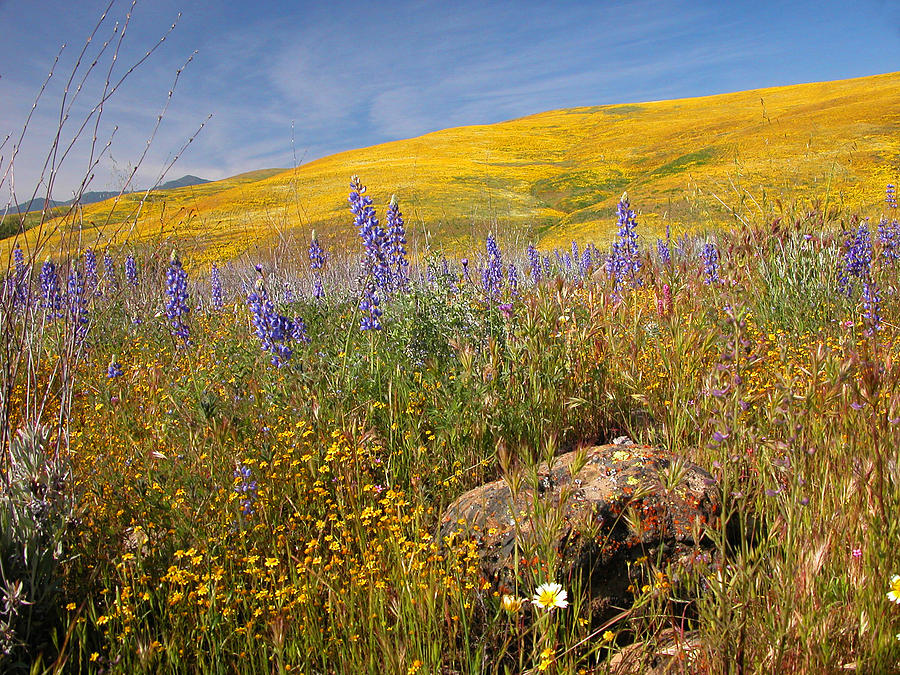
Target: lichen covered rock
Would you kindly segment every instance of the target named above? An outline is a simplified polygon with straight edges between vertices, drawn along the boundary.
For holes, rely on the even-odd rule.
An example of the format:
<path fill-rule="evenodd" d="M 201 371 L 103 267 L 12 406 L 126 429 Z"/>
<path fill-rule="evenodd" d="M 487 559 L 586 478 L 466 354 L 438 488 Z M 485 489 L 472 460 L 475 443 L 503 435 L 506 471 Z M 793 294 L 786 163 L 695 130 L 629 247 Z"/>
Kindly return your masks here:
<path fill-rule="evenodd" d="M 643 556 L 663 564 L 695 554 L 704 544 L 702 532 L 718 518 L 721 503 L 716 483 L 710 474 L 691 462 L 675 459 L 658 449 L 642 446 L 617 444 L 588 448 L 579 469 L 578 452 L 570 452 L 555 458 L 551 466 L 542 463 L 533 476 L 519 475 L 515 497 L 509 487 L 518 480 L 498 480 L 466 492 L 448 507 L 441 520 L 441 536 L 444 541 L 461 537 L 475 537 L 478 541 L 483 573 L 500 590 L 512 587 L 517 572 L 546 563 L 548 549 L 556 555 L 556 570 L 561 578 L 590 584 L 593 599 L 600 604 L 621 606 L 628 602 L 629 565 Z M 534 578 L 539 579 L 547 572 L 536 569 Z"/>

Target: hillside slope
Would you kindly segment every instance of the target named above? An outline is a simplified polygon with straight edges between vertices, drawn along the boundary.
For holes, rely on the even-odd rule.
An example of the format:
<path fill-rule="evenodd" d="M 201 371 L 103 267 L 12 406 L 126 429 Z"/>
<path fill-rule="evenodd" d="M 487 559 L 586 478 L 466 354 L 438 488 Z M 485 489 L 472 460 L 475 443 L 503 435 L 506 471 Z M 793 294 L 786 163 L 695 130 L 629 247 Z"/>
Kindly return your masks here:
<path fill-rule="evenodd" d="M 226 258 L 292 233 L 304 240 L 313 228 L 334 244 L 354 237 L 346 201 L 348 178 L 358 173 L 381 214 L 392 193 L 397 195 L 413 236 L 455 247 L 467 245 L 489 229 L 550 245 L 570 239 L 605 241 L 613 234 L 615 202 L 627 189 L 645 233 L 658 232 L 669 222 L 675 231 L 736 223 L 730 209 L 749 220 L 779 200 L 816 200 L 875 215 L 880 212 L 884 186 L 900 174 L 900 72 L 857 79 L 771 88 L 698 98 L 552 111 L 497 124 L 449 129 L 406 140 L 340 153 L 253 182 L 230 179 L 167 193 L 163 199 L 146 203 L 134 226 L 135 202 L 123 197 L 110 218 L 110 203 L 85 206 L 82 223 L 132 222 L 124 228 L 105 226 L 83 234 L 88 243 L 93 235 L 101 245 L 115 237 L 180 239 L 205 259 Z"/>

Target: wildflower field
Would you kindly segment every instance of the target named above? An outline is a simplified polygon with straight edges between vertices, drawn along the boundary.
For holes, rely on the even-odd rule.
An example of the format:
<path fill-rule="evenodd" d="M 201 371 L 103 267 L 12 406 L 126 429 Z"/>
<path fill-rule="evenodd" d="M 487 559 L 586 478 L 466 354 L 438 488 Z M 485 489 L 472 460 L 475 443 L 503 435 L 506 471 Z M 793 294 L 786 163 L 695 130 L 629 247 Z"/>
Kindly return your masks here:
<path fill-rule="evenodd" d="M 900 672 L 900 225 L 893 185 L 876 213 L 812 210 L 713 234 L 646 236 L 627 196 L 618 202 L 612 248 L 578 240 L 563 248 L 517 247 L 492 234 L 464 257 L 430 249 L 410 263 L 402 201 L 374 203 L 354 176 L 345 223 L 357 243 L 346 248 L 312 232 L 309 243 L 258 258 L 196 264 L 182 251 L 131 244 L 38 259 L 15 246 L 0 301 L 3 478 L 0 541 L 0 668 L 5 672 L 162 673 L 648 673 L 666 644 L 670 673 Z M 697 558 L 675 566 L 644 555 L 630 569 L 629 605 L 598 613 L 583 585 L 557 568 L 552 550 L 502 590 L 482 573 L 475 539 L 441 536 L 439 521 L 446 506 L 466 490 L 499 478 L 537 482 L 536 466 L 563 450 L 604 443 L 623 435 L 708 469 L 722 494 L 722 514 L 698 533 Z"/>

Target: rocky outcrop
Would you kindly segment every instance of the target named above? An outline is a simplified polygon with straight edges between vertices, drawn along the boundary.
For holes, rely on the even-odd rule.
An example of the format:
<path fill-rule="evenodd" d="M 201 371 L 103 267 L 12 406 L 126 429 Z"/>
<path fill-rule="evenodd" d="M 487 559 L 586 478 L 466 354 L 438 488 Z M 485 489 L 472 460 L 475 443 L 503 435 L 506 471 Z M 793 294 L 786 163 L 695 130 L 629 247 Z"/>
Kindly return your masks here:
<path fill-rule="evenodd" d="M 629 599 L 629 564 L 642 557 L 665 564 L 695 554 L 703 544 L 702 532 L 719 517 L 720 505 L 719 491 L 711 475 L 695 464 L 675 459 L 656 448 L 618 444 L 591 447 L 580 458 L 576 451 L 556 457 L 551 466 L 542 463 L 535 473 L 493 482 L 467 492 L 449 506 L 441 521 L 441 536 L 445 541 L 461 537 L 477 538 L 484 576 L 502 590 L 511 586 L 515 576 L 532 567 L 531 580 L 545 580 L 547 571 L 539 569 L 550 555 L 556 555 L 556 572 L 564 579 L 589 583 L 595 602 L 620 607 Z"/>

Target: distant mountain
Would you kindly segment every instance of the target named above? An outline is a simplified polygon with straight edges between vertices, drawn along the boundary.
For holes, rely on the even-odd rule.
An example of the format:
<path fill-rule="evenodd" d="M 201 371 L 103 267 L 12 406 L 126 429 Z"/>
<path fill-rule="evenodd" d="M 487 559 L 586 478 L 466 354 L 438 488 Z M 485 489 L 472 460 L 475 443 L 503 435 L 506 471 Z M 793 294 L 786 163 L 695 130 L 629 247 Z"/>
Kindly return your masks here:
<path fill-rule="evenodd" d="M 10 207 L 10 214 L 18 213 L 22 213 L 30 211 L 40 211 L 44 209 L 46 201 L 47 208 L 53 208 L 65 205 L 67 203 L 54 200 L 47 200 L 42 197 L 36 197 L 32 202 L 24 202 L 13 207 Z"/>
<path fill-rule="evenodd" d="M 186 175 L 181 178 L 166 182 L 158 187 L 159 190 L 165 190 L 202 184 L 210 182 L 209 180 L 200 178 L 192 175 Z"/>
<path fill-rule="evenodd" d="M 95 203 L 118 196 L 120 193 L 117 191 L 91 191 L 83 194 L 79 202 L 82 204 L 90 204 Z M 68 200 L 61 205 L 68 206 L 72 204 L 73 200 Z"/>
<path fill-rule="evenodd" d="M 211 181 L 191 175 L 186 175 L 180 178 L 164 183 L 154 190 L 166 190 L 207 183 Z M 79 203 L 83 205 L 91 204 L 114 198 L 122 194 L 118 191 L 88 191 L 81 196 Z M 24 202 L 11 209 L 11 213 L 22 213 L 30 211 L 39 211 L 44 209 L 45 198 L 36 198 L 31 202 Z M 49 208 L 70 206 L 74 200 L 58 201 L 52 199 L 47 201 Z M 143 190 L 135 190 L 125 194 L 137 192 L 143 192 Z"/>

